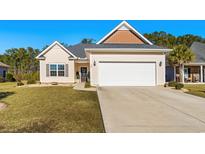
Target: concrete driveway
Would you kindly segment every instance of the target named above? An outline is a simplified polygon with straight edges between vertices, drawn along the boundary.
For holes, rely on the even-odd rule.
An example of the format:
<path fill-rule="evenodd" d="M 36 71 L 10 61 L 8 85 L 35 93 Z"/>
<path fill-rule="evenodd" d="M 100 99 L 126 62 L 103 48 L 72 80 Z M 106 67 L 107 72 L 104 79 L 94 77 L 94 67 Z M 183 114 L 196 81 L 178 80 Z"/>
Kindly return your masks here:
<path fill-rule="evenodd" d="M 161 87 L 99 87 L 97 91 L 99 99 L 106 132 L 205 132 L 205 99 L 200 97 L 194 96 L 172 89 Z"/>

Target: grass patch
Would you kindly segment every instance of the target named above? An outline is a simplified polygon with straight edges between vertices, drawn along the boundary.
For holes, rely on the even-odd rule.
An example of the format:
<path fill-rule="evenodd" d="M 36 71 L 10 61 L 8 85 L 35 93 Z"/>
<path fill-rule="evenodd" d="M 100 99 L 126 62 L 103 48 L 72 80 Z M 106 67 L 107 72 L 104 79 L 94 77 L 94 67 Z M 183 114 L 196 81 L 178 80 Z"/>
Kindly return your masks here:
<path fill-rule="evenodd" d="M 205 84 L 186 84 L 185 83 L 184 88 L 189 90 L 190 91 L 186 93 L 190 94 L 198 96 L 203 97 L 205 98 Z"/>
<path fill-rule="evenodd" d="M 0 100 L 8 105 L 8 107 L 0 112 L 0 132 L 32 132 L 36 133 L 41 132 L 104 132 L 104 129 L 97 96 L 96 92 L 78 91 L 73 90 L 71 87 L 56 86 L 54 87 L 16 87 L 16 83 L 0 83 L 0 93 L 2 93 Z"/>

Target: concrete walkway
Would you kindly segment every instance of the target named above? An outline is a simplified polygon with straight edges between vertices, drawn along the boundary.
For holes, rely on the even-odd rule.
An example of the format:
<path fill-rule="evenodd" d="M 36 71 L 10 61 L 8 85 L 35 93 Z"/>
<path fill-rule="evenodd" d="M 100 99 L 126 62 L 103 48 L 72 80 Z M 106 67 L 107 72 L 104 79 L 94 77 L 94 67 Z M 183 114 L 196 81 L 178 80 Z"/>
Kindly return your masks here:
<path fill-rule="evenodd" d="M 162 87 L 103 87 L 97 89 L 99 99 L 106 132 L 205 132 L 205 99 L 195 96 L 183 93 L 183 92 L 175 90 Z"/>
<path fill-rule="evenodd" d="M 96 88 L 95 87 L 85 88 L 85 82 L 80 82 L 82 83 L 76 83 L 73 88 L 74 90 L 87 91 L 96 91 Z"/>

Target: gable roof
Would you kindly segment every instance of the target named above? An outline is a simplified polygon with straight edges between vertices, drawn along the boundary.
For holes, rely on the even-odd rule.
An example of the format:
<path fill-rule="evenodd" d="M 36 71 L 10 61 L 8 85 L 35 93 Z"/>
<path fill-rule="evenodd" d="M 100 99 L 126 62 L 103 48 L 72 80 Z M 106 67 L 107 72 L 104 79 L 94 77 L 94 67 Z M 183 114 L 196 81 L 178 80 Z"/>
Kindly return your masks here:
<path fill-rule="evenodd" d="M 68 50 L 72 52 L 72 53 L 78 57 L 83 58 L 87 57 L 86 56 L 85 50 L 88 49 L 131 49 L 146 50 L 144 49 L 149 50 L 169 50 L 171 49 L 166 49 L 162 47 L 154 45 L 142 44 L 78 44 L 71 46 L 67 47 Z"/>
<path fill-rule="evenodd" d="M 195 42 L 193 42 L 190 48 L 192 48 L 190 49 L 194 52 L 195 56 L 195 62 L 200 63 L 205 63 L 205 43 Z"/>
<path fill-rule="evenodd" d="M 49 51 L 53 46 L 58 45 L 69 54 L 73 57 L 76 58 L 77 58 L 75 55 L 62 45 L 57 41 L 56 41 L 53 43 L 39 54 L 36 58 L 38 59 L 42 59 L 44 56 L 43 55 Z"/>
<path fill-rule="evenodd" d="M 10 66 L 1 62 L 0 63 L 0 67 L 2 67 L 9 68 Z"/>
<path fill-rule="evenodd" d="M 95 44 L 99 44 L 106 40 L 109 36 L 110 36 L 117 30 L 122 30 L 126 29 L 130 30 L 135 34 L 141 39 L 145 42 L 149 44 L 149 45 L 153 45 L 152 43 L 141 34 L 134 28 L 129 24 L 125 21 L 123 21 L 118 25 L 111 31 L 100 40 Z"/>

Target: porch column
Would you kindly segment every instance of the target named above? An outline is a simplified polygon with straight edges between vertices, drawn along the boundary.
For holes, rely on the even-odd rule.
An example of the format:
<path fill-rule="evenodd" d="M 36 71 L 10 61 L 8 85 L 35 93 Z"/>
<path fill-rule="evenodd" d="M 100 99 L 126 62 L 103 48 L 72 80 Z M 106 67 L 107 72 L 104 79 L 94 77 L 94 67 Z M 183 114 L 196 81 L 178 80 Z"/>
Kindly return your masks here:
<path fill-rule="evenodd" d="M 203 82 L 203 65 L 200 65 L 200 82 Z"/>
<path fill-rule="evenodd" d="M 176 81 L 176 66 L 174 66 L 174 81 Z"/>
<path fill-rule="evenodd" d="M 184 65 L 182 65 L 182 83 L 184 83 Z"/>

